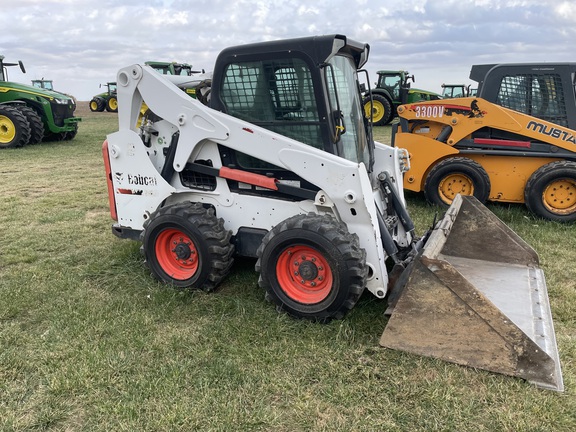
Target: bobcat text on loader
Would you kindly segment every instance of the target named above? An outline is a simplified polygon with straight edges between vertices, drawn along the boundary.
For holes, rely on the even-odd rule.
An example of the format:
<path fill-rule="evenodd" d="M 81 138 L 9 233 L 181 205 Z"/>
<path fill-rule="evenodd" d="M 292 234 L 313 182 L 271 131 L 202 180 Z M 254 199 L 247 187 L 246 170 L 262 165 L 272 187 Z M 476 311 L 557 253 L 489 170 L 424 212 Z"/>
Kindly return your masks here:
<path fill-rule="evenodd" d="M 535 252 L 473 197 L 456 198 L 441 221 L 421 238 L 417 238 L 404 200 L 402 176 L 410 167 L 406 151 L 373 141 L 370 122 L 364 118 L 358 72 L 368 59 L 369 47 L 338 34 L 261 43 L 229 48 L 221 52 L 215 64 L 209 106 L 184 94 L 171 80 L 146 66 L 132 65 L 118 71 L 119 130 L 109 135 L 103 146 L 114 235 L 141 241 L 146 263 L 155 277 L 173 286 L 213 291 L 231 270 L 234 255 L 257 258 L 255 268 L 259 275 L 259 285 L 278 309 L 296 317 L 325 322 L 343 317 L 356 304 L 365 288 L 394 309 L 381 339 L 381 345 L 523 378 L 546 389 L 564 390 L 545 280 Z M 142 117 L 141 108 L 144 101 L 150 110 Z"/>

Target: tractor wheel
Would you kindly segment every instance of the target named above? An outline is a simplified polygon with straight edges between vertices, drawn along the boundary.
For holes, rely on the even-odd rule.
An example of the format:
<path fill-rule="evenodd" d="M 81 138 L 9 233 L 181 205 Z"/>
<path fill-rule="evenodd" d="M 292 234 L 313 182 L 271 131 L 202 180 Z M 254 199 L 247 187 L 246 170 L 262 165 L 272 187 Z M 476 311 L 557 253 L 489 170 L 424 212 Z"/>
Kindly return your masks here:
<path fill-rule="evenodd" d="M 106 104 L 105 100 L 99 97 L 92 99 L 89 104 L 90 110 L 93 112 L 102 112 L 105 108 Z"/>
<path fill-rule="evenodd" d="M 45 131 L 43 122 L 39 114 L 32 108 L 28 106 L 22 106 L 18 108 L 26 117 L 29 123 L 31 133 L 30 138 L 28 144 L 36 144 L 40 143 L 43 139 Z"/>
<path fill-rule="evenodd" d="M 106 110 L 109 112 L 117 112 L 118 110 L 118 102 L 116 97 L 115 96 L 111 96 L 106 103 Z"/>
<path fill-rule="evenodd" d="M 389 100 L 383 96 L 377 94 L 372 96 L 372 106 L 369 97 L 364 99 L 364 109 L 365 115 L 368 119 L 372 118 L 373 125 L 378 126 L 383 126 L 388 124 L 392 121 L 393 117 L 393 111 L 392 106 Z"/>
<path fill-rule="evenodd" d="M 293 216 L 274 227 L 264 238 L 257 252 L 258 258 L 255 269 L 260 273 L 258 285 L 266 290 L 266 298 L 276 304 L 278 311 L 285 311 L 292 316 L 322 322 L 342 318 L 358 301 L 365 287 L 368 269 L 365 262 L 367 253 L 360 247 L 357 235 L 349 233 L 345 225 L 328 216 L 311 214 Z"/>
<path fill-rule="evenodd" d="M 65 140 L 67 135 L 67 132 L 49 132 L 44 135 L 43 141 L 46 142 L 57 142 Z"/>
<path fill-rule="evenodd" d="M 555 161 L 547 164 L 541 167 L 533 173 L 526 184 L 524 195 L 526 205 L 532 213 L 543 218 L 560 222 L 569 222 L 576 221 L 576 162 L 570 161 Z"/>
<path fill-rule="evenodd" d="M 0 105 L 0 149 L 21 147 L 29 142 L 31 133 L 31 127 L 25 115 L 20 110 L 13 106 L 4 105 Z"/>
<path fill-rule="evenodd" d="M 66 132 L 65 135 L 64 140 L 67 141 L 73 140 L 77 134 L 78 130 L 78 124 L 76 124 L 74 129 L 75 130 Z"/>
<path fill-rule="evenodd" d="M 209 292 L 215 289 L 229 272 L 233 262 L 234 246 L 230 243 L 231 232 L 225 229 L 223 220 L 216 217 L 213 209 L 205 209 L 201 204 L 187 203 L 181 203 L 161 208 L 155 212 L 145 224 L 142 236 L 143 243 L 142 248 L 146 264 L 157 279 L 177 287 L 199 289 Z"/>
<path fill-rule="evenodd" d="M 424 189 L 425 197 L 430 203 L 446 207 L 450 205 L 457 194 L 468 196 L 475 196 L 481 203 L 485 203 L 489 197 L 491 186 L 489 176 L 480 164 L 470 159 L 461 157 L 452 157 L 444 160 L 434 166 L 428 175 L 425 182 Z"/>

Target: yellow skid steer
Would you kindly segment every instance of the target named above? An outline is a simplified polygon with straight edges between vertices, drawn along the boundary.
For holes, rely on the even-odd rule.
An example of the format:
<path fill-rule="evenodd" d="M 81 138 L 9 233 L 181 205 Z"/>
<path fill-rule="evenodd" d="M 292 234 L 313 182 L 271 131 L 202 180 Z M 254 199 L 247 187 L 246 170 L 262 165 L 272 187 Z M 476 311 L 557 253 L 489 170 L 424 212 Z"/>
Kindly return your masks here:
<path fill-rule="evenodd" d="M 279 309 L 295 317 L 324 322 L 344 317 L 355 305 L 365 290 L 395 307 L 382 339 L 383 345 L 520 377 L 544 387 L 562 391 L 562 380 L 543 273 L 533 250 L 472 198 L 457 199 L 439 223 L 419 239 L 404 200 L 402 179 L 410 164 L 407 151 L 372 141 L 371 124 L 363 115 L 359 70 L 368 59 L 369 46 L 339 34 L 230 47 L 218 55 L 208 102 L 188 97 L 169 76 L 158 74 L 148 66 L 132 65 L 118 71 L 119 130 L 107 136 L 103 149 L 114 235 L 141 241 L 146 264 L 156 278 L 172 286 L 209 291 L 216 289 L 232 268 L 234 256 L 253 257 L 265 297 Z M 143 102 L 149 108 L 143 117 L 140 112 Z"/>

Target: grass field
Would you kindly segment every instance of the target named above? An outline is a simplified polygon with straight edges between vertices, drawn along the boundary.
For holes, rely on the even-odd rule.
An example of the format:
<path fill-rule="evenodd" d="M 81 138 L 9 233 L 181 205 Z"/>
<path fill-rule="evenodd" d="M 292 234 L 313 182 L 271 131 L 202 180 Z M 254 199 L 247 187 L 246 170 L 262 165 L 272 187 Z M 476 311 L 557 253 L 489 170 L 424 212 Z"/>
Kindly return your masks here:
<path fill-rule="evenodd" d="M 216 293 L 180 292 L 157 283 L 143 265 L 138 243 L 113 237 L 100 147 L 107 133 L 117 129 L 116 114 L 88 112 L 84 102 L 79 134 L 72 142 L 48 143 L 0 152 L 0 181 L 2 185 L 0 215 L 0 431 L 572 431 L 576 430 L 576 227 L 534 219 L 522 206 L 489 205 L 492 210 L 538 251 L 546 274 L 566 387 L 564 394 L 537 389 L 524 381 L 377 347 L 387 320 L 383 315 L 385 303 L 366 294 L 345 320 L 321 326 L 277 314 L 258 287 L 253 260 L 237 260 L 233 272 Z M 421 234 L 436 212 L 419 195 L 408 195 L 409 207 Z M 389 128 L 377 128 L 376 137 L 385 143 Z"/>

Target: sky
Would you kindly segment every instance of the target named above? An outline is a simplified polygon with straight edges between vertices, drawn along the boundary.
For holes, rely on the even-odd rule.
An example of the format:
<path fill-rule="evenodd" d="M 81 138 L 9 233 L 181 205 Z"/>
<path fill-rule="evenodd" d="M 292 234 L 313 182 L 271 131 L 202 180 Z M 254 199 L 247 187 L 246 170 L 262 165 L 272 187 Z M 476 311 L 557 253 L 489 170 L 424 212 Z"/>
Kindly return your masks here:
<path fill-rule="evenodd" d="M 474 84 L 468 79 L 472 64 L 515 62 L 559 62 L 576 61 L 576 2 L 558 0 L 238 0 L 2 0 L 3 11 L 0 17 L 0 52 L 7 62 L 23 61 L 27 74 L 14 67 L 8 69 L 9 80 L 29 84 L 32 79 L 52 79 L 56 90 L 74 95 L 79 101 L 87 101 L 102 91 L 100 84 L 116 80 L 117 71 L 126 66 L 147 61 L 178 61 L 210 72 L 219 52 L 226 47 L 256 42 L 337 33 L 371 45 L 370 58 L 366 65 L 372 86 L 376 80 L 376 71 L 383 69 L 407 70 L 416 77 L 412 87 L 441 93 L 441 83 Z"/>

